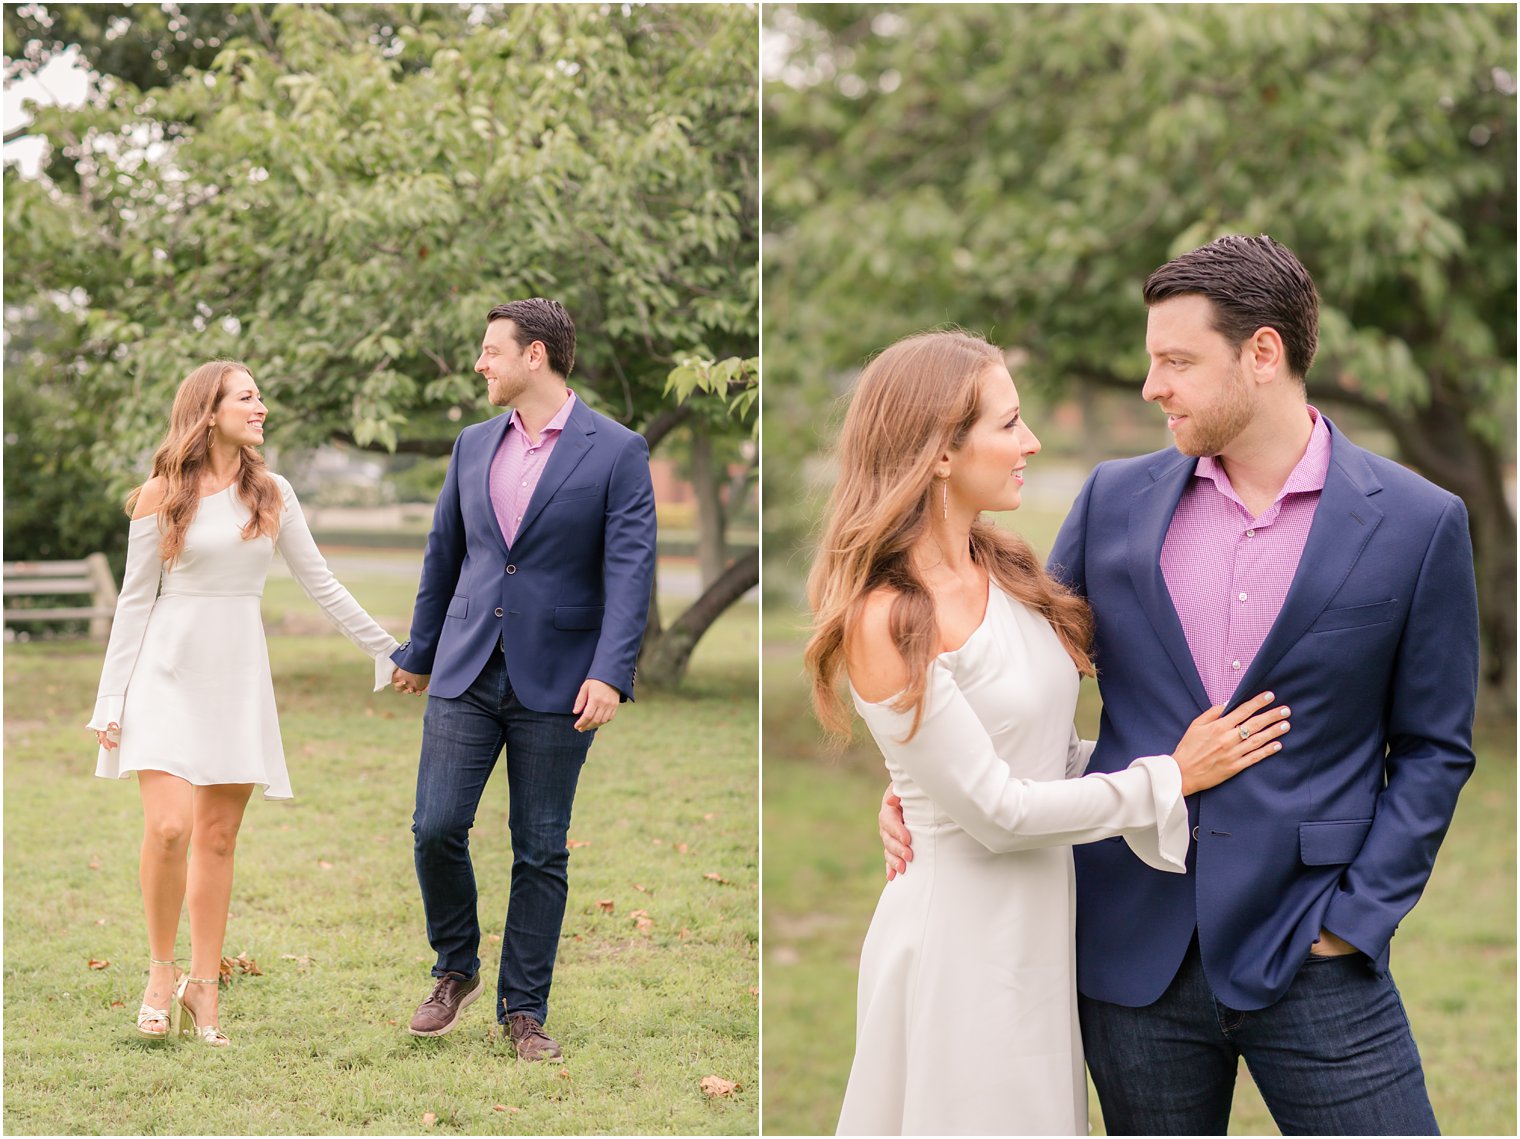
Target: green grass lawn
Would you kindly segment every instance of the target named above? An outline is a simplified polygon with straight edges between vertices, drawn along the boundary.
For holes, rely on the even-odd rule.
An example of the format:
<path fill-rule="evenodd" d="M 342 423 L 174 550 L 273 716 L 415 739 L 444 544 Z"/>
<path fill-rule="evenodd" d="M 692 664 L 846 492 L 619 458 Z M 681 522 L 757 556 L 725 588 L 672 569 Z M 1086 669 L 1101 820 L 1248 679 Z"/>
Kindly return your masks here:
<path fill-rule="evenodd" d="M 808 710 L 800 656 L 800 616 L 767 607 L 763 636 L 764 748 L 763 821 L 765 1096 L 763 1127 L 766 1134 L 832 1134 L 853 1051 L 855 991 L 859 949 L 884 880 L 875 819 L 886 780 L 879 756 L 862 729 L 853 745 L 835 754 L 822 750 Z M 1516 760 L 1513 725 L 1505 722 L 1482 734 L 1477 772 L 1466 788 L 1426 893 L 1395 937 L 1392 965 L 1421 1050 L 1435 1111 L 1445 1134 L 1515 1134 Z M 1278 1133 L 1242 1066 L 1230 1134 Z M 1096 685 L 1085 681 L 1077 724 L 1087 739 L 1097 731 Z M 1094 1133 L 1103 1129 L 1095 1095 L 1089 1094 Z"/>
<path fill-rule="evenodd" d="M 674 694 L 645 693 L 599 733 L 581 780 L 572 832 L 570 895 L 548 1024 L 568 1056 L 564 1066 L 519 1064 L 496 1032 L 489 999 L 477 1003 L 449 1037 L 416 1040 L 404 1028 L 432 980 L 408 832 L 424 701 L 368 692 L 369 662 L 336 634 L 274 633 L 269 647 L 295 801 L 251 803 L 241 837 L 226 953 L 253 958 L 263 975 L 239 975 L 222 993 L 222 1025 L 235 1043 L 227 1050 L 137 1040 L 132 1025 L 147 969 L 136 862 L 142 827 L 136 784 L 93 779 L 95 745 L 86 730 L 103 650 L 85 642 L 8 647 L 5 657 L 5 1131 L 14 1134 L 341 1134 L 754 1134 L 758 1117 L 757 610 L 742 602 L 699 645 L 686 686 Z M 484 795 L 471 843 L 481 890 L 482 967 L 492 987 L 510 879 L 506 778 L 498 775 Z M 343 581 L 394 632 L 403 635 L 416 578 L 392 572 L 351 573 L 334 563 Z M 264 610 L 270 629 L 328 628 L 291 580 L 271 577 Z M 710 1074 L 740 1084 L 734 1095 L 713 1099 L 700 1086 Z M 187 954 L 188 924 L 182 924 L 178 955 Z"/>

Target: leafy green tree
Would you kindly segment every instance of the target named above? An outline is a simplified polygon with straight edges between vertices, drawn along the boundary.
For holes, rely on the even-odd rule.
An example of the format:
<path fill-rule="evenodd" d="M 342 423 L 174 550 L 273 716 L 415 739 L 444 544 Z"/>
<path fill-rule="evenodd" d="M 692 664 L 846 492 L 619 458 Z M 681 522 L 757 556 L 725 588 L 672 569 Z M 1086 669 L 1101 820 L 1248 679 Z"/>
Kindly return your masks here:
<path fill-rule="evenodd" d="M 819 403 L 833 393 L 829 379 L 905 332 L 950 320 L 981 329 L 1029 354 L 1022 376 L 1055 391 L 1074 383 L 1138 390 L 1144 374 L 1142 280 L 1157 265 L 1224 232 L 1271 233 L 1304 259 L 1324 298 L 1320 357 L 1308 378 L 1311 401 L 1330 410 L 1356 407 L 1388 429 L 1402 458 L 1467 502 L 1478 559 L 1487 680 L 1502 694 L 1514 688 L 1516 518 L 1504 490 L 1513 455 L 1515 383 L 1515 9 L 1511 6 L 844 5 L 767 7 L 778 64 L 765 92 L 768 425 L 773 411 L 786 429 L 767 429 L 767 500 L 784 506 L 797 496 L 769 482 L 806 459 Z M 775 462 L 774 437 L 797 452 L 792 462 Z"/>
<path fill-rule="evenodd" d="M 749 358 L 757 352 L 756 13 L 727 6 L 417 5 L 223 5 L 221 14 L 145 6 L 74 16 L 63 5 L 37 48 L 7 11 L 7 54 L 40 61 L 71 33 L 100 73 L 99 98 L 78 109 L 38 108 L 29 128 L 52 148 L 39 179 L 5 168 L 6 305 L 37 311 L 57 329 L 15 381 L 81 393 L 106 414 L 53 445 L 108 476 L 102 493 L 114 498 L 137 478 L 178 381 L 195 363 L 220 354 L 249 361 L 270 401 L 270 441 L 294 447 L 330 440 L 427 455 L 446 454 L 461 426 L 491 414 L 473 366 L 486 312 L 503 299 L 544 294 L 562 300 L 578 321 L 577 391 L 589 404 L 646 433 L 652 448 L 691 413 L 664 396 L 665 377 L 684 355 Z M 164 35 L 187 20 L 201 30 L 160 69 Z M 208 62 L 209 27 L 227 29 Z"/>

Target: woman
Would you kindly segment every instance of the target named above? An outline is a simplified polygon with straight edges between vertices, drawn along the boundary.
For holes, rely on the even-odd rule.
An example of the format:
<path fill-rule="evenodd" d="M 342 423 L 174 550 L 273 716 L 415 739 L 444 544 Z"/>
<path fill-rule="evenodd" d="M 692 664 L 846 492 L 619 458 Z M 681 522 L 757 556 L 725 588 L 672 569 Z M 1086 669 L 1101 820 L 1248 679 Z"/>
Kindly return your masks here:
<path fill-rule="evenodd" d="M 815 628 L 806 653 L 816 711 L 827 730 L 844 737 L 851 723 L 838 684 L 846 672 L 856 708 L 881 749 L 915 841 L 913 873 L 886 885 L 863 946 L 858 991 L 857 1046 L 838 1133 L 1087 1133 L 1086 1090 L 1075 1000 L 1071 844 L 1119 836 L 1158 871 L 1184 872 L 1189 834 L 1183 796 L 1216 784 L 1279 749 L 1289 713 L 1263 694 L 1228 716 L 1213 708 L 1193 723 L 1171 756 L 1141 757 L 1119 774 L 1080 776 L 1091 750 L 1071 725 L 1081 675 L 1093 675 L 1088 607 L 1048 576 L 1027 542 L 979 517 L 982 511 L 1018 508 L 1027 460 L 1040 445 L 1019 414 L 1019 396 L 998 349 L 962 331 L 912 335 L 881 353 L 860 377 L 838 444 L 839 471 L 819 556 L 808 582 Z"/>
<path fill-rule="evenodd" d="M 139 868 L 148 928 L 150 975 L 136 1022 L 140 1035 L 155 1040 L 183 1032 L 213 1047 L 230 1043 L 219 1027 L 218 982 L 229 905 L 236 837 L 254 785 L 262 786 L 266 800 L 290 797 L 259 606 L 271 555 L 277 547 L 295 576 L 338 628 L 375 661 L 375 691 L 390 682 L 396 640 L 372 620 L 329 571 L 310 534 L 290 483 L 268 471 L 257 448 L 263 441 L 266 410 L 252 375 L 243 364 L 217 359 L 190 372 L 175 394 L 167 436 L 154 455 L 151 478 L 127 498 L 130 523 L 127 563 L 92 721 L 100 746 L 96 775 L 113 780 L 137 772 L 146 823 Z M 181 908 L 188 901 L 191 950 L 189 974 L 178 976 L 173 958 Z"/>

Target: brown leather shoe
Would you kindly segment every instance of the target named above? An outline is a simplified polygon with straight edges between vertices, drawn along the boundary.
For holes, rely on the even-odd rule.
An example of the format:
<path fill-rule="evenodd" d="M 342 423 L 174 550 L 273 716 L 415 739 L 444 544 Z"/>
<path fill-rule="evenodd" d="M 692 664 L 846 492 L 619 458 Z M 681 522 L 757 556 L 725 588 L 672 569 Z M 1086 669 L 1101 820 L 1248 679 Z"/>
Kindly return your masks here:
<path fill-rule="evenodd" d="M 464 1008 L 476 1000 L 482 991 L 483 983 L 480 973 L 468 980 L 458 973 L 445 973 L 436 983 L 429 997 L 419 1005 L 410 1022 L 409 1031 L 412 1035 L 430 1037 L 443 1035 L 452 1030 Z"/>
<path fill-rule="evenodd" d="M 530 1061 L 562 1061 L 563 1057 L 558 1043 L 544 1032 L 542 1024 L 528 1013 L 509 1014 L 508 1023 L 508 1032 L 520 1059 Z"/>

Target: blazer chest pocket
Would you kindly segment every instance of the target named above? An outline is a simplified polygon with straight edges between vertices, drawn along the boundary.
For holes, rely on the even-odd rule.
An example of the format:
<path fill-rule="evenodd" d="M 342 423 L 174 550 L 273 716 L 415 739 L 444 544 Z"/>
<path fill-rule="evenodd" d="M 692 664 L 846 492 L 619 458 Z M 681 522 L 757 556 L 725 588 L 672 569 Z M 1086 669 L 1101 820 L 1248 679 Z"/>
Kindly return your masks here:
<path fill-rule="evenodd" d="M 563 487 L 552 496 L 551 502 L 561 502 L 578 499 L 595 497 L 603 494 L 603 486 L 597 483 L 584 485 Z"/>
<path fill-rule="evenodd" d="M 1372 819 L 1349 820 L 1300 823 L 1299 829 L 1301 862 L 1310 866 L 1350 864 L 1359 852 L 1372 825 Z"/>
<path fill-rule="evenodd" d="M 468 598 L 463 596 L 456 596 L 451 599 L 447 612 L 447 618 L 465 619 L 468 611 Z"/>
<path fill-rule="evenodd" d="M 1384 623 L 1393 619 L 1397 612 L 1399 604 L 1397 598 L 1372 604 L 1329 609 L 1323 612 L 1311 627 L 1311 632 L 1319 632 L 1349 629 Z"/>
<path fill-rule="evenodd" d="M 553 620 L 554 628 L 567 631 L 584 631 L 601 629 L 605 606 L 561 606 L 554 609 Z"/>

